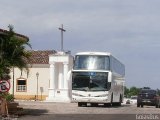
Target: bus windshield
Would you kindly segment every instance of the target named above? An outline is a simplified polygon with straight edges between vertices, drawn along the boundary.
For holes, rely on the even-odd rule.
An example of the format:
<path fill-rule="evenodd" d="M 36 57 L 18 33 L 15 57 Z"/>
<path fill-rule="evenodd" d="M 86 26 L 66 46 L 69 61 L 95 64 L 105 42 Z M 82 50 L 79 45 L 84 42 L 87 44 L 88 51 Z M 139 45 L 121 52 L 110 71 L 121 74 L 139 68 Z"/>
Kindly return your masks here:
<path fill-rule="evenodd" d="M 111 83 L 108 83 L 108 73 L 106 72 L 73 72 L 72 86 L 72 90 L 90 91 L 105 91 L 109 89 L 109 84 Z"/>
<path fill-rule="evenodd" d="M 98 55 L 100 56 L 91 55 L 87 56 L 89 55 L 78 55 L 75 57 L 75 61 L 74 68 L 76 70 L 83 70 L 81 69 L 86 70 L 109 70 L 109 56 L 102 56 Z"/>

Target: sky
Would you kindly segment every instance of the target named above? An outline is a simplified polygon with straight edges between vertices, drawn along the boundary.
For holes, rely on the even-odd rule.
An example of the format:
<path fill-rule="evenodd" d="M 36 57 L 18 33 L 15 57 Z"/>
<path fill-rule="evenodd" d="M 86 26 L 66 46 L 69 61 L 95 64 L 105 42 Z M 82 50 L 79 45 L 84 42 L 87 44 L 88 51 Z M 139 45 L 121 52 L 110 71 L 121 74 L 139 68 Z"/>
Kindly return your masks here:
<path fill-rule="evenodd" d="M 87 51 L 96 51 L 109 52 L 118 59 L 125 65 L 126 73 L 125 80 L 126 78 L 126 83 L 125 83 L 127 87 L 133 87 L 131 86 L 142 87 L 147 86 L 155 89 L 158 88 L 160 89 L 160 6 L 160 0 L 31 0 L 3 0 L 0 4 L 0 28 L 8 30 L 8 25 L 10 24 L 14 26 L 15 32 L 28 36 L 33 50 L 54 50 L 59 51 L 61 48 L 61 36 L 59 28 L 62 24 L 66 32 L 64 32 L 64 50 L 70 50 L 73 56 L 78 52 Z"/>

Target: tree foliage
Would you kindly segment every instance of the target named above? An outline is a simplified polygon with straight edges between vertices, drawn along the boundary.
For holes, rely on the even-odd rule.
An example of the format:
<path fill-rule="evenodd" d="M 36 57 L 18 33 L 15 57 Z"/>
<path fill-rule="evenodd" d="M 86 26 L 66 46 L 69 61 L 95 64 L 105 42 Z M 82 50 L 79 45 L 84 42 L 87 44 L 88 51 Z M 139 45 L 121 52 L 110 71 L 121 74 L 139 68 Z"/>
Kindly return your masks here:
<path fill-rule="evenodd" d="M 129 98 L 132 96 L 137 96 L 140 91 L 142 88 L 137 88 L 137 87 L 134 86 L 130 88 L 127 88 L 125 85 L 124 90 L 124 95 Z M 157 88 L 156 90 L 158 95 L 160 95 L 160 90 Z M 143 88 L 150 89 L 149 87 L 143 87 Z"/>
<path fill-rule="evenodd" d="M 130 88 L 127 88 L 125 85 L 124 91 L 124 95 L 127 97 L 135 96 L 138 95 L 138 94 L 140 90 L 141 89 L 134 86 Z"/>
<path fill-rule="evenodd" d="M 5 34 L 1 34 L 0 37 L 0 79 L 6 79 L 6 80 L 10 78 L 9 76 L 10 70 L 13 67 L 18 67 L 20 69 L 26 68 L 27 70 L 27 60 L 29 59 L 30 55 L 31 54 L 27 51 L 26 50 L 26 46 L 32 47 L 31 46 L 28 40 L 25 40 L 20 37 L 17 36 L 13 30 L 13 26 L 9 25 L 9 32 L 8 32 Z"/>

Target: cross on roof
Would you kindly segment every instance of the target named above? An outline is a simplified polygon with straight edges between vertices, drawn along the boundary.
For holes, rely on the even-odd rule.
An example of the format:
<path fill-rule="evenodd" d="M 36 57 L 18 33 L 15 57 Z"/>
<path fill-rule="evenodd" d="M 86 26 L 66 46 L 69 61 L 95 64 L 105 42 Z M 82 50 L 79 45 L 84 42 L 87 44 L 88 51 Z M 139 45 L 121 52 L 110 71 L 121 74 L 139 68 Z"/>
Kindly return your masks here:
<path fill-rule="evenodd" d="M 63 32 L 67 31 L 64 29 L 63 28 L 63 23 L 60 29 L 59 27 L 59 30 L 61 30 L 61 51 L 63 51 Z"/>

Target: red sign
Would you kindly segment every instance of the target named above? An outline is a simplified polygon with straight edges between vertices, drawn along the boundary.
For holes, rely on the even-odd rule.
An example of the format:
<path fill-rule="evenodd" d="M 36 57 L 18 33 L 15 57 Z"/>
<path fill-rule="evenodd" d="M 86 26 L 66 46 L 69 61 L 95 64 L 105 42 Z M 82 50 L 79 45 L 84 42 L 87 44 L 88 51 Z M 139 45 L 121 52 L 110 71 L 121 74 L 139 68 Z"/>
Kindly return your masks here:
<path fill-rule="evenodd" d="M 10 89 L 10 82 L 5 80 L 1 80 L 0 83 L 0 92 L 8 92 Z"/>

